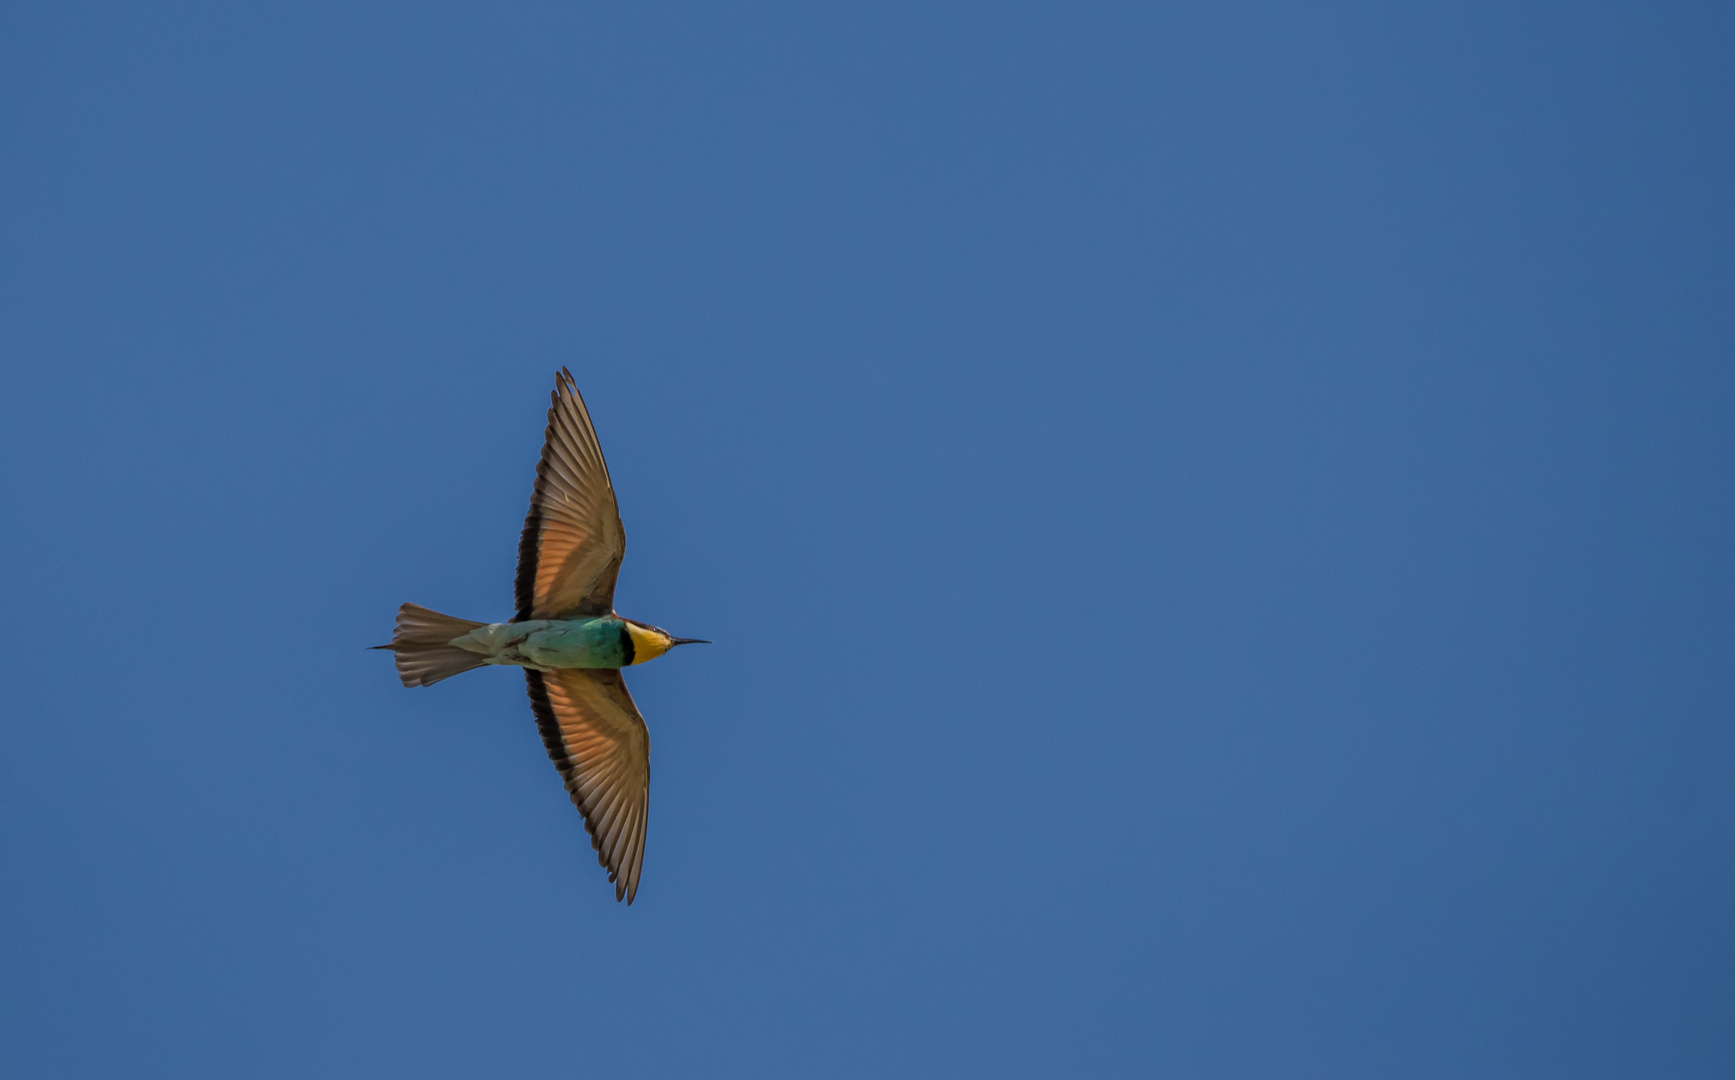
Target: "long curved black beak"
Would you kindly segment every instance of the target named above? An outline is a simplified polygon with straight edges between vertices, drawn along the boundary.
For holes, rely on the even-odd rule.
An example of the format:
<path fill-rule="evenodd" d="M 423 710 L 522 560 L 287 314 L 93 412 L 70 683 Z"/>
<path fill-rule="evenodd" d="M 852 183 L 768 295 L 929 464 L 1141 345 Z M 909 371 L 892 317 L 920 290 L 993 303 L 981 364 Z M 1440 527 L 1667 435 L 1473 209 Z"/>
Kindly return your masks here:
<path fill-rule="evenodd" d="M 676 638 L 671 638 L 671 647 L 678 645 L 697 643 L 708 644 L 713 642 L 702 639 Z"/>

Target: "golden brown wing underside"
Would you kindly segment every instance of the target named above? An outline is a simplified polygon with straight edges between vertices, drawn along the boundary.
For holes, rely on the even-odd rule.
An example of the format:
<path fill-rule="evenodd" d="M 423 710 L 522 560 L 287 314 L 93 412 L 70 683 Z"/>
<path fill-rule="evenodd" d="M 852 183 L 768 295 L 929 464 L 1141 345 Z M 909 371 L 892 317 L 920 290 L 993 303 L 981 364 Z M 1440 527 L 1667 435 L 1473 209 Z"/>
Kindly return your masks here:
<path fill-rule="evenodd" d="M 569 372 L 564 369 L 558 374 L 530 508 L 521 537 L 515 599 L 517 621 L 610 614 L 616 580 L 625 545 L 624 532 L 607 468 L 588 413 Z"/>
<path fill-rule="evenodd" d="M 580 810 L 602 866 L 607 869 L 618 897 L 632 904 L 641 872 L 648 811 L 649 733 L 617 669 L 559 669 L 542 672 L 526 668 L 528 690 L 547 751 L 560 772 L 572 801 Z"/>

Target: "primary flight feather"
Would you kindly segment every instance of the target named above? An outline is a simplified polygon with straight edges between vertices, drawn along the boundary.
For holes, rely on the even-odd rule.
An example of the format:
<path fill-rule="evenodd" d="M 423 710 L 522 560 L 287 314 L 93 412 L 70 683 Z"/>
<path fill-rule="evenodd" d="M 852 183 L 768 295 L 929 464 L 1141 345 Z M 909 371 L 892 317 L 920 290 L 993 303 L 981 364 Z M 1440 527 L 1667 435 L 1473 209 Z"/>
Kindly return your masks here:
<path fill-rule="evenodd" d="M 649 732 L 625 685 L 619 669 L 655 658 L 677 645 L 704 641 L 675 637 L 654 626 L 621 617 L 613 610 L 613 593 L 626 542 L 610 478 L 590 417 L 568 370 L 557 375 L 529 511 L 520 540 L 513 621 L 489 624 L 454 618 L 409 603 L 400 606 L 392 643 L 377 648 L 393 650 L 399 675 L 406 687 L 425 686 L 487 663 L 523 667 L 530 700 L 546 748 L 584 822 L 619 900 L 634 901 L 641 873 L 648 811 Z"/>

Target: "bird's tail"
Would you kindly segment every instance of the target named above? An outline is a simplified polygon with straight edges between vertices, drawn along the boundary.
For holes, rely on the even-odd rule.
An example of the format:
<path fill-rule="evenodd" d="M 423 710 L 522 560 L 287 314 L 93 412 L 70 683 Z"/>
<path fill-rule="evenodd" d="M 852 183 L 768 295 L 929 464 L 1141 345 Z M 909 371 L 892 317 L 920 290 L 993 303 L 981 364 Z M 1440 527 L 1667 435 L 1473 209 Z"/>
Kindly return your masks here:
<path fill-rule="evenodd" d="M 404 603 L 398 611 L 393 639 L 390 644 L 374 647 L 393 651 L 399 676 L 405 687 L 428 686 L 444 679 L 482 665 L 486 662 L 483 656 L 449 645 L 451 640 L 486 624 L 444 615 L 411 603 Z"/>

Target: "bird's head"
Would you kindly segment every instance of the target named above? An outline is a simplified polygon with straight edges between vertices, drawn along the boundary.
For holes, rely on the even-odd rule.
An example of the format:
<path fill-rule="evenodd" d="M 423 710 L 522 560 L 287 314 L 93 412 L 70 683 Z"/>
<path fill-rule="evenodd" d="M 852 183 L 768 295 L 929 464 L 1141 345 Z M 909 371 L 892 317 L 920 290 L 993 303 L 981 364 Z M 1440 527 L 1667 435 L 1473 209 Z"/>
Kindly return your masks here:
<path fill-rule="evenodd" d="M 642 663 L 660 656 L 675 646 L 692 643 L 711 643 L 702 639 L 677 638 L 661 628 L 633 620 L 623 618 L 624 628 L 631 645 L 631 655 L 630 664 Z"/>

